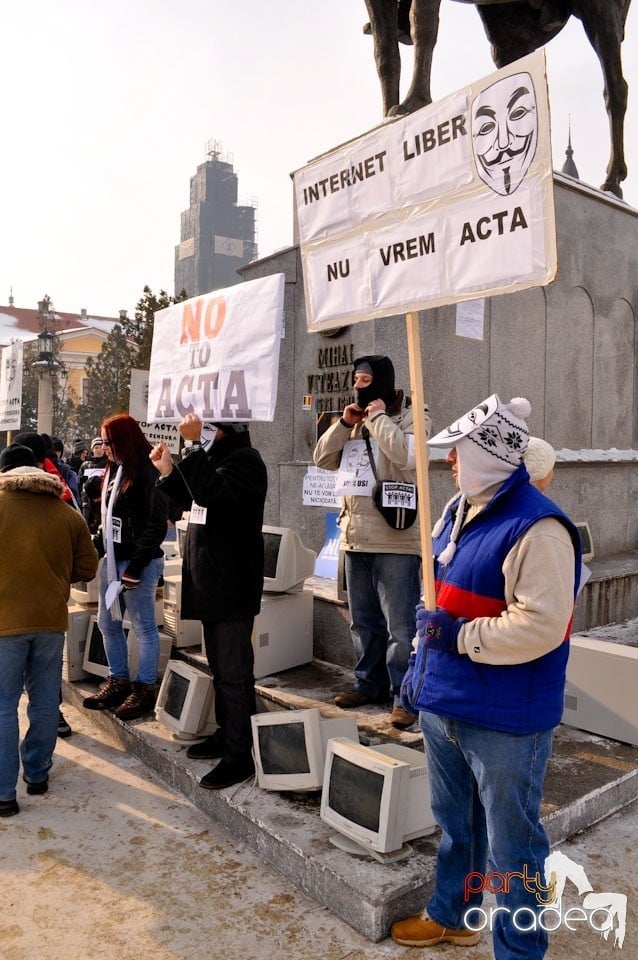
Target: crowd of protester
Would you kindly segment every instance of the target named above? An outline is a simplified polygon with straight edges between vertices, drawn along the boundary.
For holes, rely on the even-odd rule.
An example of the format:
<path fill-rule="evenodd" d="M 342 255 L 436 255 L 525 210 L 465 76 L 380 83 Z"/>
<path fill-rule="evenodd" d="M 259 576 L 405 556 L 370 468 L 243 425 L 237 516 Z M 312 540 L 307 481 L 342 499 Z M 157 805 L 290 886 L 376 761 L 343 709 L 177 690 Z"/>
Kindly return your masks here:
<path fill-rule="evenodd" d="M 432 529 L 435 601 L 426 603 L 423 596 L 412 407 L 409 396 L 395 386 L 393 361 L 382 355 L 366 355 L 353 362 L 354 399 L 318 441 L 313 457 L 318 466 L 335 472 L 352 638 L 356 659 L 353 688 L 335 695 L 334 704 L 346 710 L 387 701 L 392 725 L 403 730 L 418 722 L 427 756 L 433 813 L 441 830 L 434 890 L 424 912 L 393 924 L 391 936 L 405 946 L 472 945 L 479 937 L 465 922 L 466 912 L 480 905 L 480 892 L 467 899 L 466 878 L 497 870 L 499 876 L 541 875 L 549 843 L 540 822 L 541 793 L 555 726 L 560 722 L 573 606 L 581 576 L 580 539 L 572 522 L 545 493 L 554 473 L 555 452 L 544 440 L 528 437 L 529 402 L 521 397 L 506 403 L 494 394 L 428 440 L 428 446 L 445 448 L 456 490 Z M 0 553 L 0 818 L 20 813 L 16 793 L 20 764 L 28 795 L 46 794 L 56 738 L 72 733 L 60 710 L 62 657 L 70 583 L 95 578 L 100 558 L 98 617 L 109 669 L 107 680 L 82 703 L 87 710 L 108 710 L 125 723 L 149 715 L 157 695 L 159 636 L 154 609 L 169 519 L 190 511 L 183 552 L 181 617 L 202 621 L 206 653 L 215 689 L 216 732 L 188 749 L 189 758 L 219 761 L 199 782 L 206 789 L 221 789 L 253 776 L 250 716 L 256 711 L 252 635 L 263 587 L 264 563 L 262 528 L 267 487 L 266 465 L 251 442 L 248 424 L 220 422 L 206 425 L 192 412 L 181 421 L 182 455 L 174 458 L 162 441 L 152 448 L 134 417 L 120 413 L 106 418 L 90 444 L 78 439 L 67 462 L 59 438 L 22 432 L 0 453 L 0 538 L 14 548 Z M 518 956 L 540 960 L 548 948 L 541 924 L 522 929 L 508 919 L 514 911 L 538 909 L 528 884 L 513 882 L 496 895 L 501 910 L 492 929 L 495 960 Z M 139 667 L 131 677 L 123 616 L 127 616 L 139 640 Z M 401 511 L 382 499 L 383 482 L 401 485 Z M 28 696 L 28 729 L 20 741 L 17 707 L 23 692 Z"/>

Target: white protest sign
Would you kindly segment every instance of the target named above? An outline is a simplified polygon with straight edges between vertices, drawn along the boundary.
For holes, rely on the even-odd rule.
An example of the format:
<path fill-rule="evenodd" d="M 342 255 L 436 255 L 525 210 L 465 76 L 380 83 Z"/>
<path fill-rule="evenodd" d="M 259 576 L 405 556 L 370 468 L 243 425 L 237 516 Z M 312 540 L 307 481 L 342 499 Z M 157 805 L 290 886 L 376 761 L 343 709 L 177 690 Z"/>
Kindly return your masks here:
<path fill-rule="evenodd" d="M 311 465 L 304 476 L 303 481 L 302 503 L 306 506 L 319 506 L 338 507 L 340 503 L 339 497 L 335 493 L 335 484 L 336 476 L 335 472 L 322 469 Z"/>
<path fill-rule="evenodd" d="M 540 50 L 440 101 L 404 117 L 388 119 L 383 125 L 316 159 L 294 174 L 297 221 L 304 272 L 308 330 L 319 331 L 378 317 L 394 315 L 549 283 L 556 275 L 557 263 L 548 98 L 544 50 Z"/>
<path fill-rule="evenodd" d="M 12 431 L 18 429 L 21 423 L 23 359 L 23 341 L 15 339 L 9 346 L 3 348 L 1 354 L 0 387 L 0 430 Z"/>
<path fill-rule="evenodd" d="M 152 423 L 177 423 L 190 411 L 207 421 L 273 421 L 276 402 L 280 343 L 283 318 L 284 274 L 275 274 L 223 289 L 170 306 L 156 313 L 151 356 L 147 420 Z"/>

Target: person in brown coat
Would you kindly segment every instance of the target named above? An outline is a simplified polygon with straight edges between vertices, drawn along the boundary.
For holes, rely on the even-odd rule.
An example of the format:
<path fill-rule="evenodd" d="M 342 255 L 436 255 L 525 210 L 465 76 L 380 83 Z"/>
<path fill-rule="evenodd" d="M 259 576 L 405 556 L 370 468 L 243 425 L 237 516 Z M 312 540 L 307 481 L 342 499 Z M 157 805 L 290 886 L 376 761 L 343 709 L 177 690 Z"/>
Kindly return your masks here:
<path fill-rule="evenodd" d="M 92 579 L 96 573 L 98 558 L 86 523 L 80 514 L 60 499 L 64 486 L 59 478 L 38 468 L 31 448 L 12 443 L 0 453 L 0 606 L 3 615 L 0 624 L 0 817 L 9 817 L 20 812 L 15 793 L 21 760 L 27 794 L 44 794 L 48 788 L 48 777 L 57 736 L 63 643 L 68 623 L 68 600 L 71 582 Z M 19 738 L 18 706 L 23 690 L 27 693 L 29 726 L 21 744 Z"/>

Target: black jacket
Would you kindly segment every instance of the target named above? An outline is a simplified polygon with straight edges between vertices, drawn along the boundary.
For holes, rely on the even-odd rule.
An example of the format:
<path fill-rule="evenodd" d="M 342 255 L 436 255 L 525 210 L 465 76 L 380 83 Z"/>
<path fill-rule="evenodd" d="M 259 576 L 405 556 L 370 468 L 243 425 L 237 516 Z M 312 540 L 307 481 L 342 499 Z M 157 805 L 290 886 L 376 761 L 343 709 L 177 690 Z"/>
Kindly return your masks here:
<path fill-rule="evenodd" d="M 163 556 L 161 545 L 166 536 L 168 513 L 168 499 L 155 484 L 157 474 L 150 461 L 147 470 L 133 482 L 126 491 L 120 491 L 113 509 L 113 516 L 121 519 L 121 542 L 113 544 L 116 560 L 128 560 L 127 572 L 137 578 L 151 560 Z M 100 556 L 104 556 L 105 550 L 101 525 L 93 540 Z M 116 469 L 115 465 L 111 465 L 109 474 L 105 475 L 104 483 L 114 479 Z"/>
<path fill-rule="evenodd" d="M 185 457 L 169 476 L 158 481 L 158 486 L 186 509 L 190 509 L 192 501 L 206 509 L 206 524 L 189 523 L 184 547 L 181 605 L 182 619 L 225 621 L 249 618 L 259 613 L 263 586 L 264 551 L 262 532 L 264 506 L 267 489 L 267 471 L 260 454 L 251 446 L 248 432 L 226 436 L 214 443 L 208 453 L 203 450 L 196 451 Z"/>

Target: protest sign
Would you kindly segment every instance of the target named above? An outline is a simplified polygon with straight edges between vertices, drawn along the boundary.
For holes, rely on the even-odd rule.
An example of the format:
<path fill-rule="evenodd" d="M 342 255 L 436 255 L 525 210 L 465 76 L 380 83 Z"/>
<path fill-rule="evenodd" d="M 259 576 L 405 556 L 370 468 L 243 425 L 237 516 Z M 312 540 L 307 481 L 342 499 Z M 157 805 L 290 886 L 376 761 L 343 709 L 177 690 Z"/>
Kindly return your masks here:
<path fill-rule="evenodd" d="M 178 454 L 180 449 L 180 437 L 178 428 L 175 423 L 149 423 L 146 419 L 148 404 L 149 382 L 149 371 L 132 368 L 131 373 L 131 378 L 129 398 L 129 414 L 137 420 L 142 431 L 150 443 L 154 446 L 161 441 L 163 442 L 171 454 Z"/>
<path fill-rule="evenodd" d="M 11 431 L 18 429 L 21 423 L 23 359 L 23 340 L 12 340 L 10 345 L 2 349 L 1 357 L 0 384 L 0 430 Z"/>
<path fill-rule="evenodd" d="M 303 270 L 308 331 L 323 332 L 369 319 L 405 314 L 413 409 L 423 411 L 425 402 L 420 347 L 419 310 L 511 292 L 551 282 L 557 274 L 557 257 L 545 51 L 540 50 L 436 103 L 408 115 L 386 119 L 383 125 L 317 158 L 294 174 L 295 207 Z M 424 416 L 415 414 L 414 425 L 421 547 L 424 558 L 432 555 L 429 479 Z M 433 609 L 436 603 L 431 563 L 423 564 L 425 604 Z"/>
<path fill-rule="evenodd" d="M 394 315 L 549 283 L 556 275 L 557 266 L 548 98 L 544 50 L 539 50 L 462 90 L 406 116 L 386 119 L 385 124 L 320 157 L 294 174 L 297 220 L 304 273 L 308 330 L 321 331 L 373 318 Z"/>
<path fill-rule="evenodd" d="M 276 402 L 280 343 L 283 319 L 284 274 L 273 274 L 174 304 L 156 313 L 150 364 L 147 421 L 151 423 L 177 423 L 190 411 L 207 421 L 273 421 Z"/>

